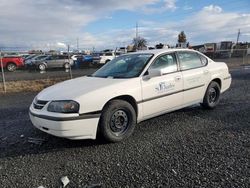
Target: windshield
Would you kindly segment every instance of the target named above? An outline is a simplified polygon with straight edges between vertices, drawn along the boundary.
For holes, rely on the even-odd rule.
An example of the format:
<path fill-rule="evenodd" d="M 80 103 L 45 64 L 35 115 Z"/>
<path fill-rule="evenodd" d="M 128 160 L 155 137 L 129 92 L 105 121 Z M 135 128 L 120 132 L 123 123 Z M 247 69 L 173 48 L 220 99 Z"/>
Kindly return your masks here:
<path fill-rule="evenodd" d="M 142 71 L 146 65 L 153 55 L 154 54 L 130 54 L 128 55 L 123 55 L 114 59 L 108 63 L 103 66 L 102 68 L 95 72 L 92 76 L 97 77 L 102 77 L 107 78 L 105 77 L 120 78 L 130 78 L 139 76 Z"/>
<path fill-rule="evenodd" d="M 30 55 L 25 59 L 27 60 L 31 59 L 37 56 L 38 55 L 36 55 L 32 54 L 34 55 Z"/>

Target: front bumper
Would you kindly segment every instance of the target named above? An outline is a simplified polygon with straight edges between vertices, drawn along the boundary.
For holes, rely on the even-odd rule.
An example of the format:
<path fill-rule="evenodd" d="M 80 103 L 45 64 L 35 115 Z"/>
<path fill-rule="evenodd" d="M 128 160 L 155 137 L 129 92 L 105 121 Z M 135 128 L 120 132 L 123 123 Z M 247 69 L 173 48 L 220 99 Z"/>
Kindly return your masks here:
<path fill-rule="evenodd" d="M 93 115 L 89 116 L 89 115 L 82 116 L 64 117 L 61 116 L 59 117 L 44 115 L 37 113 L 38 110 L 34 109 L 31 105 L 29 114 L 31 122 L 34 126 L 42 131 L 55 136 L 74 140 L 83 139 L 95 139 L 96 137 L 97 129 L 99 120 L 99 116 L 97 115 L 93 116 Z"/>

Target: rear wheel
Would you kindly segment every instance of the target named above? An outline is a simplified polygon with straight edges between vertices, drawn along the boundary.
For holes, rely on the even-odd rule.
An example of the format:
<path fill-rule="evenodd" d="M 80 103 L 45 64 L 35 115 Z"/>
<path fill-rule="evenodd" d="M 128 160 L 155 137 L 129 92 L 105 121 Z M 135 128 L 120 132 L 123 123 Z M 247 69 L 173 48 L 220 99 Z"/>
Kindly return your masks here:
<path fill-rule="evenodd" d="M 212 109 L 216 107 L 219 102 L 220 98 L 220 87 L 218 83 L 213 81 L 209 84 L 209 85 L 206 91 L 203 101 L 202 106 L 207 109 Z"/>
<path fill-rule="evenodd" d="M 109 141 L 110 142 L 118 142 L 123 140 L 127 138 L 132 134 L 135 127 L 136 121 L 136 114 L 134 109 L 131 104 L 125 101 L 121 100 L 115 100 L 108 102 L 108 103 L 104 108 L 103 112 L 101 116 L 100 123 L 99 125 L 100 131 L 105 140 Z"/>
<path fill-rule="evenodd" d="M 41 65 L 40 63 L 38 67 L 40 71 L 45 71 L 46 67 L 45 64 L 42 63 Z"/>
<path fill-rule="evenodd" d="M 64 66 L 65 69 L 69 69 L 70 68 L 70 64 L 69 63 L 65 63 Z"/>
<path fill-rule="evenodd" d="M 14 72 L 17 68 L 16 64 L 14 63 L 8 63 L 7 66 L 7 70 L 10 72 Z"/>

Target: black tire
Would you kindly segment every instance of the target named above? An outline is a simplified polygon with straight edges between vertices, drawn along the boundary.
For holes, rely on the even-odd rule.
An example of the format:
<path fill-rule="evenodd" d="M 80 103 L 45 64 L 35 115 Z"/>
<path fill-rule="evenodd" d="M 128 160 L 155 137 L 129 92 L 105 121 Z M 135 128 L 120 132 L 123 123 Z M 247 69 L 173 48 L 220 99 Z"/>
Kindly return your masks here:
<path fill-rule="evenodd" d="M 46 69 L 46 65 L 43 63 L 42 63 L 38 65 L 38 69 L 41 71 L 45 71 Z"/>
<path fill-rule="evenodd" d="M 213 81 L 209 84 L 209 85 L 206 91 L 203 101 L 203 103 L 201 104 L 204 108 L 209 109 L 214 109 L 217 105 L 219 103 L 220 97 L 220 87 L 218 83 Z"/>
<path fill-rule="evenodd" d="M 17 67 L 18 66 L 14 63 L 8 63 L 7 65 L 7 69 L 9 72 L 13 72 L 16 71 Z"/>
<path fill-rule="evenodd" d="M 136 114 L 135 110 L 131 104 L 125 101 L 121 100 L 113 100 L 109 102 L 105 105 L 105 106 L 102 113 L 99 124 L 99 131 L 106 141 L 111 142 L 118 142 L 123 140 L 127 138 L 133 133 L 136 123 Z"/>

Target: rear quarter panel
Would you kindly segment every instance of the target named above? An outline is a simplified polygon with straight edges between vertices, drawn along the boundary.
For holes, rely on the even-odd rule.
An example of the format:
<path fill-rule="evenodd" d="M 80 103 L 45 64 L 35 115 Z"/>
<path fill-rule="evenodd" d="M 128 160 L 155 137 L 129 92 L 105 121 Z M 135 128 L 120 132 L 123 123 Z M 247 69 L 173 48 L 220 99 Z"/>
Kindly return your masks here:
<path fill-rule="evenodd" d="M 211 73 L 211 80 L 210 82 L 215 79 L 220 79 L 221 83 L 221 93 L 225 92 L 230 87 L 231 83 L 231 76 L 229 72 L 228 67 L 225 62 L 210 62 L 209 67 L 209 69 Z"/>

